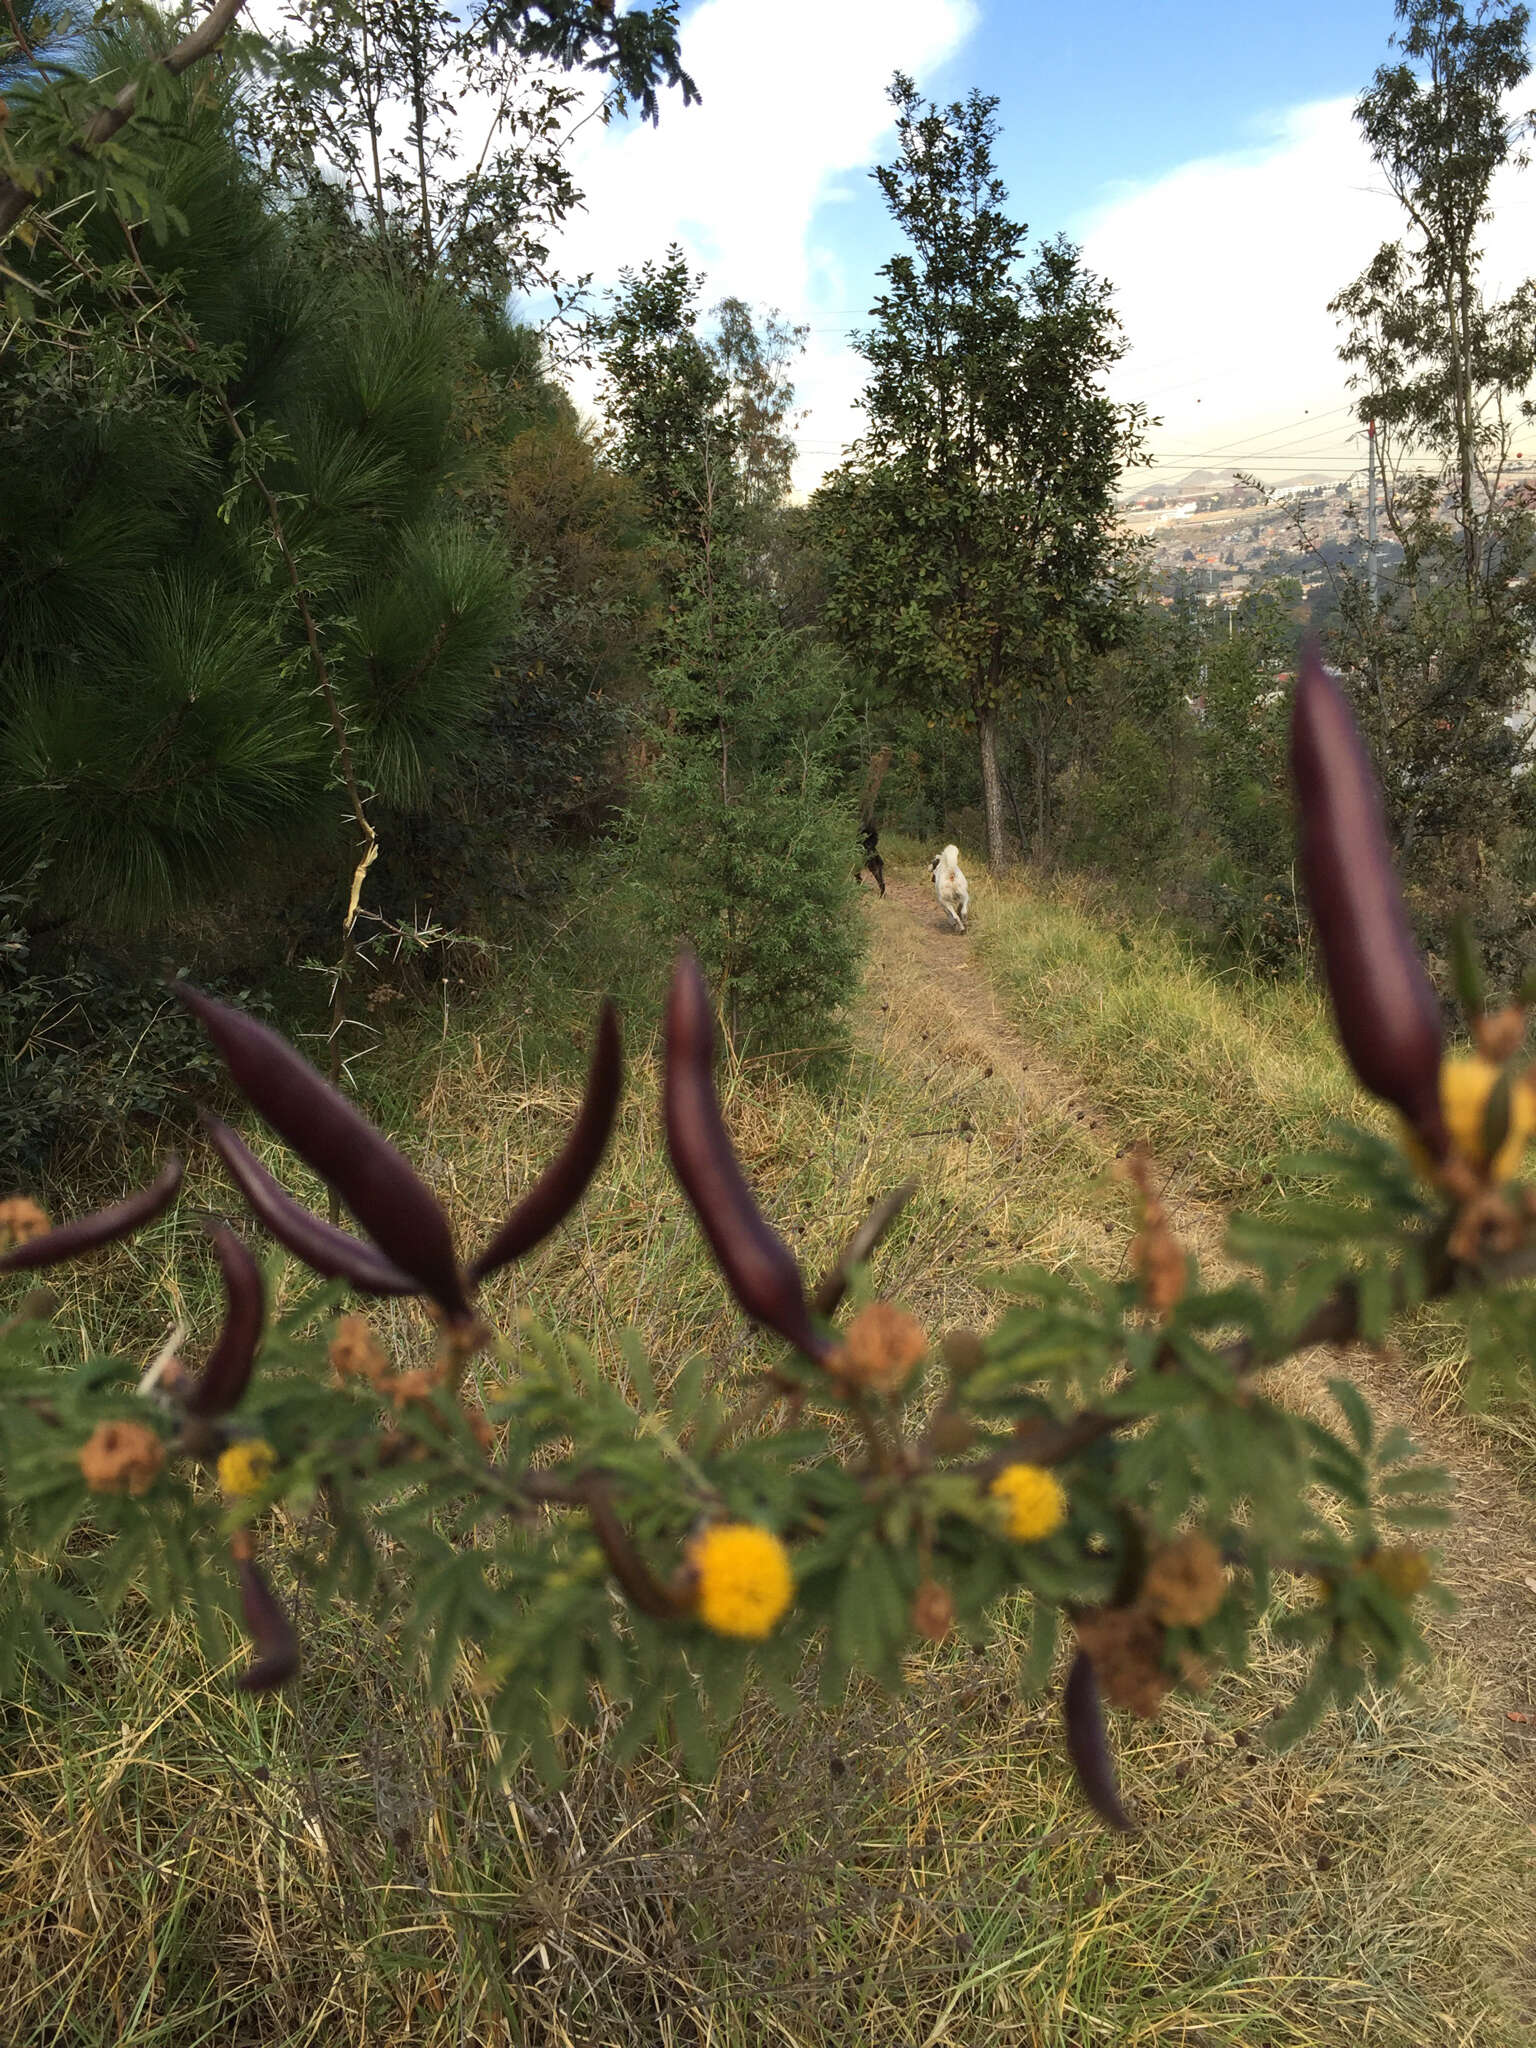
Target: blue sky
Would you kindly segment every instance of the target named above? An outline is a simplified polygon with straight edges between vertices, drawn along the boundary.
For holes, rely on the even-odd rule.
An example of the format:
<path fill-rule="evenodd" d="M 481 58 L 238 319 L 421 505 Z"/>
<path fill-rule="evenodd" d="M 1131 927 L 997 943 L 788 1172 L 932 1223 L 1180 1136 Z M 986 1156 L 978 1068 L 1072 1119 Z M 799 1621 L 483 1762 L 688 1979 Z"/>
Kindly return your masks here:
<path fill-rule="evenodd" d="M 1219 8 L 1193 0 L 1098 0 L 1098 4 L 1022 5 L 1019 0 L 983 0 L 974 29 L 918 82 L 928 98 L 960 99 L 973 85 L 999 98 L 999 163 L 1017 212 L 1038 232 L 1080 232 L 1088 215 L 1123 185 L 1145 183 L 1195 158 L 1252 147 L 1264 116 L 1304 103 L 1357 95 L 1386 56 L 1395 16 L 1389 0 L 1310 0 Z M 852 209 L 846 229 L 878 241 L 884 231 L 878 191 L 869 186 Z"/>

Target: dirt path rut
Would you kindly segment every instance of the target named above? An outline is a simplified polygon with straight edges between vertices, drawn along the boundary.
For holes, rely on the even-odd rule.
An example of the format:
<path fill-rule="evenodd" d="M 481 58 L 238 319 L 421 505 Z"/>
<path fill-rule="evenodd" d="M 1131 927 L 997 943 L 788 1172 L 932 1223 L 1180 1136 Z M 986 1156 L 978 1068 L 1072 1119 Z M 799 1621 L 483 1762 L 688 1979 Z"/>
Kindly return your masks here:
<path fill-rule="evenodd" d="M 1428 1408 L 1413 1370 L 1393 1351 L 1377 1355 L 1355 1346 L 1345 1362 L 1328 1350 L 1302 1354 L 1275 1376 L 1286 1400 L 1336 1421 L 1325 1380 L 1344 1372 L 1359 1383 L 1383 1422 L 1408 1428 L 1424 1451 L 1445 1464 L 1454 1476 L 1456 1522 L 1441 1538 L 1442 1572 L 1461 1605 L 1436 1628 L 1441 1639 L 1461 1652 L 1479 1679 L 1484 1711 L 1510 1753 L 1531 1772 L 1536 1795 L 1536 1504 L 1490 1441 L 1471 1424 Z M 1020 1125 L 1053 1142 L 1085 1146 L 1105 1168 L 1135 1135 L 1095 1103 L 1073 1074 L 1011 1024 L 975 955 L 972 941 L 950 928 L 930 888 L 888 871 L 884 900 L 867 891 L 865 906 L 871 941 L 865 1030 L 889 1060 L 934 1096 L 936 1113 L 967 1078 L 987 1082 L 989 1115 L 1016 1115 Z M 1220 1210 L 1180 1189 L 1176 1181 L 1165 1190 L 1170 1219 L 1210 1273 L 1231 1269 L 1221 1254 L 1223 1219 Z M 983 916 L 1011 914 L 1006 901 L 988 891 L 980 907 Z"/>

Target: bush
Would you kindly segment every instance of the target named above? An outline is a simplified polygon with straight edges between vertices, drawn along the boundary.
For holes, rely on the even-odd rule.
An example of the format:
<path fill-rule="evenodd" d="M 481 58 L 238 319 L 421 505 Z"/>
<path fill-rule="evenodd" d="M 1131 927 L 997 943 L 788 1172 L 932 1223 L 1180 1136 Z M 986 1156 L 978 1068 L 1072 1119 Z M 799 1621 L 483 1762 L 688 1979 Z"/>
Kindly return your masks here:
<path fill-rule="evenodd" d="M 837 1015 L 856 989 L 862 943 L 853 905 L 861 843 L 853 803 L 835 793 L 839 744 L 846 730 L 839 663 L 801 638 L 764 627 L 749 603 L 744 626 L 720 675 L 721 720 L 710 719 L 708 687 L 689 674 L 689 647 L 679 644 L 677 664 L 660 679 L 671 722 L 652 728 L 653 762 L 630 807 L 626 824 L 641 920 L 666 955 L 682 940 L 693 947 L 719 995 L 728 1031 L 738 1051 L 822 1050 L 841 1041 Z M 697 628 L 697 614 L 678 638 Z"/>
<path fill-rule="evenodd" d="M 681 743 L 668 748 L 630 811 L 635 881 L 644 922 L 662 948 L 684 940 L 694 948 L 714 983 L 736 1049 L 818 1051 L 841 1042 L 837 1016 L 857 986 L 862 941 L 852 911 L 859 844 L 852 807 L 833 798 L 827 769 L 807 752 L 796 781 L 792 764 L 782 771 L 760 770 L 727 802 L 720 797 L 716 763 L 705 749 Z"/>
<path fill-rule="evenodd" d="M 26 903 L 20 893 L 0 894 L 0 1186 L 35 1185 L 56 1153 L 75 1145 L 100 1147 L 104 1131 L 124 1135 L 184 1112 L 189 1085 L 207 1095 L 219 1072 L 202 1034 L 168 995 L 164 977 L 78 943 L 40 964 L 21 918 Z"/>

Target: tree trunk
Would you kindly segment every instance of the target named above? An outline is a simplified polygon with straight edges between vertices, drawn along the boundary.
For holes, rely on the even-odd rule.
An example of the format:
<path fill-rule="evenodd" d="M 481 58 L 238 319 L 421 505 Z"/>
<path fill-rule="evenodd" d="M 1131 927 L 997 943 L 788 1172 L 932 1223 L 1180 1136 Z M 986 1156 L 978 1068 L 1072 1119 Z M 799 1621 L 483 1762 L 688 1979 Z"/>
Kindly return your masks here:
<path fill-rule="evenodd" d="M 1014 851 L 1008 837 L 1004 813 L 1004 795 L 997 751 L 997 712 L 989 708 L 978 715 L 977 726 L 979 740 L 988 865 L 992 874 L 996 877 L 1014 864 Z"/>

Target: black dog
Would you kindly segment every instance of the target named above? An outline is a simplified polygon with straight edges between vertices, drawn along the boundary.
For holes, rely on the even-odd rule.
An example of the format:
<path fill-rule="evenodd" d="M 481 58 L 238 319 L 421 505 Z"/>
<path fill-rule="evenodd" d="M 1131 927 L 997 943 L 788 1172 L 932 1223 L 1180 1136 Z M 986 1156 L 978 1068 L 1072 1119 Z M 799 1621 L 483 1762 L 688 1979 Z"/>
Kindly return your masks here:
<path fill-rule="evenodd" d="M 886 894 L 882 859 L 877 850 L 879 834 L 875 826 L 869 825 L 863 831 L 864 858 L 860 866 L 855 870 L 856 880 L 861 880 L 866 867 L 877 884 L 881 898 Z"/>

